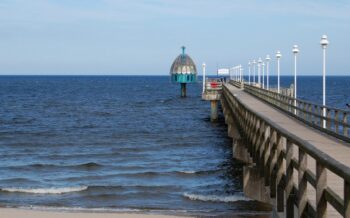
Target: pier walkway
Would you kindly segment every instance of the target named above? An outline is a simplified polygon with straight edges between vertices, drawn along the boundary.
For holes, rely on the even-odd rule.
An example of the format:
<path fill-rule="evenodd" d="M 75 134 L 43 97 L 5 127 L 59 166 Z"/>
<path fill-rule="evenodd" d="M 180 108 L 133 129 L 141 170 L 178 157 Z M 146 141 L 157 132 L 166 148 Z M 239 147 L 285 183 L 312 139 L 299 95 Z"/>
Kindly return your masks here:
<path fill-rule="evenodd" d="M 228 84 L 224 84 L 222 102 L 226 118 L 228 107 L 233 117 L 233 121 L 238 127 L 242 140 L 241 144 L 245 147 L 251 158 L 251 162 L 257 167 L 268 191 L 270 202 L 274 205 L 281 216 L 292 217 L 350 217 L 350 167 L 350 143 L 311 126 L 304 122 L 299 120 L 255 94 L 250 93 L 255 90 L 249 84 L 245 90 L 242 84 Z M 307 113 L 299 115 L 307 117 Z"/>

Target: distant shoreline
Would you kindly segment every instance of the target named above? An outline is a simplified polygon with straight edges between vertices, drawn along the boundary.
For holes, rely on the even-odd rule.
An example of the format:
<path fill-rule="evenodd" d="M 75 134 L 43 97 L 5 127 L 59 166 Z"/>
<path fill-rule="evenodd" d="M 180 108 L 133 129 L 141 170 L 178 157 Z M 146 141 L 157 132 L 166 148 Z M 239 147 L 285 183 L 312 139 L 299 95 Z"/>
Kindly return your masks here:
<path fill-rule="evenodd" d="M 119 74 L 0 74 L 0 77 L 51 77 L 169 77 L 169 75 L 168 74 L 160 75 L 151 75 L 153 74 L 145 75 L 133 74 L 129 75 L 123 74 L 117 75 Z M 298 75 L 298 77 L 322 77 L 321 73 L 320 75 Z M 338 75 L 327 75 L 327 77 L 350 77 L 350 75 L 342 75 L 336 74 Z M 281 75 L 281 77 L 292 77 L 295 75 Z M 217 75 L 205 75 L 208 77 L 217 77 Z M 270 77 L 277 77 L 277 75 L 270 75 Z M 198 77 L 202 77 L 202 75 L 198 75 Z M 248 75 L 244 75 L 245 78 Z"/>

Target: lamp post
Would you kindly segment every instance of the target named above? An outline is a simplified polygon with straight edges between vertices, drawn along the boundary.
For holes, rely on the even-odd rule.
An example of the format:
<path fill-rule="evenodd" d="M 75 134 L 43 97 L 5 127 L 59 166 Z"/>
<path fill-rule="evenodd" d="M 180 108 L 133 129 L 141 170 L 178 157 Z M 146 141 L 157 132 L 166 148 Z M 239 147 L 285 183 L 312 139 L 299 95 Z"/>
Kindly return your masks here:
<path fill-rule="evenodd" d="M 327 35 L 323 35 L 320 42 L 321 45 L 323 50 L 323 116 L 325 119 L 326 115 L 326 81 L 326 49 L 329 43 L 328 38 L 327 40 Z M 324 118 L 323 123 L 323 128 L 326 128 L 326 121 Z"/>
<path fill-rule="evenodd" d="M 294 57 L 294 98 L 295 98 L 294 103 L 294 107 L 295 107 L 294 111 L 295 115 L 297 112 L 297 108 L 296 110 L 297 104 L 296 100 L 297 98 L 297 54 L 299 53 L 299 49 L 297 45 L 294 45 L 293 48 L 292 53 L 293 51 Z"/>
<path fill-rule="evenodd" d="M 276 55 L 277 61 L 277 90 L 279 94 L 280 92 L 280 59 L 282 56 L 280 51 L 277 51 Z"/>
<path fill-rule="evenodd" d="M 253 60 L 253 83 L 255 84 L 256 71 L 255 66 L 256 66 L 256 62 L 257 61 Z"/>
<path fill-rule="evenodd" d="M 243 80 L 243 69 L 241 64 L 240 66 L 240 81 L 242 84 Z"/>
<path fill-rule="evenodd" d="M 265 64 L 266 63 L 262 62 L 262 84 L 263 90 L 265 87 Z"/>
<path fill-rule="evenodd" d="M 248 82 L 250 86 L 251 79 L 250 76 L 251 78 L 251 63 L 249 60 L 248 65 Z"/>
<path fill-rule="evenodd" d="M 260 57 L 258 60 L 258 81 L 259 87 L 261 84 L 261 68 L 262 60 Z"/>
<path fill-rule="evenodd" d="M 202 68 L 202 78 L 203 76 L 202 80 L 203 82 L 202 87 L 203 85 L 202 90 L 203 88 L 202 93 L 206 92 L 205 91 L 205 84 L 206 76 L 205 78 L 206 74 L 206 65 L 203 61 Z"/>
<path fill-rule="evenodd" d="M 236 65 L 234 69 L 235 75 L 235 81 L 237 81 L 237 69 Z"/>
<path fill-rule="evenodd" d="M 267 90 L 269 90 L 269 62 L 271 59 L 269 55 L 267 55 L 266 58 L 266 73 L 267 81 L 266 82 L 267 86 Z"/>

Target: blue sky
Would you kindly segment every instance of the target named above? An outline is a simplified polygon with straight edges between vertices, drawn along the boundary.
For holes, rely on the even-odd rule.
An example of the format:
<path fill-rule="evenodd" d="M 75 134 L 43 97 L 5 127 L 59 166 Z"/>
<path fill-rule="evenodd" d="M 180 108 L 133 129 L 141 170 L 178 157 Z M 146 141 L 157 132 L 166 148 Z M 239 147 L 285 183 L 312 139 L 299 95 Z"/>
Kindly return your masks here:
<path fill-rule="evenodd" d="M 315 0 L 274 1 L 270 0 L 261 1 L 243 0 L 97 0 L 0 0 L 0 74 L 117 74 L 130 75 L 141 74 L 168 75 L 171 63 L 180 52 L 180 46 L 185 45 L 189 54 L 195 61 L 199 69 L 202 62 L 206 62 L 209 72 L 214 73 L 217 67 L 229 67 L 241 63 L 247 70 L 247 61 L 269 54 L 274 57 L 277 49 L 282 51 L 281 68 L 284 75 L 292 74 L 292 46 L 297 43 L 300 47 L 299 64 L 299 73 L 306 75 L 320 75 L 322 55 L 319 43 L 322 34 L 327 34 L 331 42 L 328 51 L 328 71 L 330 75 L 350 75 L 350 53 L 350 1 L 340 0 L 335 1 Z M 272 62 L 272 69 L 276 68 Z"/>

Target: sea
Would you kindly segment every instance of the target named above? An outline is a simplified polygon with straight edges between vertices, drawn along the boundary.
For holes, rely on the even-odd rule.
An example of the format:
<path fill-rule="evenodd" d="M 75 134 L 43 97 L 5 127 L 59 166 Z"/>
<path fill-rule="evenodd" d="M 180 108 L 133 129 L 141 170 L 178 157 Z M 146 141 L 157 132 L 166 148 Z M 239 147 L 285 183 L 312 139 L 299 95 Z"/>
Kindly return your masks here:
<path fill-rule="evenodd" d="M 197 216 L 260 217 L 267 217 L 270 212 L 270 206 L 245 197 L 243 193 L 242 176 L 243 164 L 232 158 L 232 140 L 227 137 L 227 130 L 222 113 L 219 114 L 219 122 L 210 123 L 210 103 L 201 100 L 201 77 L 198 83 L 188 85 L 186 98 L 180 98 L 180 85 L 171 83 L 168 76 L 0 76 L 0 207 L 29 208 L 43 210 L 107 212 L 149 213 Z M 349 110 L 345 103 L 350 103 L 350 77 L 327 77 L 327 105 Z M 318 103 L 322 103 L 322 78 L 317 76 L 298 76 L 298 97 Z M 293 81 L 293 77 L 285 76 L 281 78 L 281 86 L 288 87 Z M 274 86 L 277 78 L 272 76 L 269 83 Z"/>

